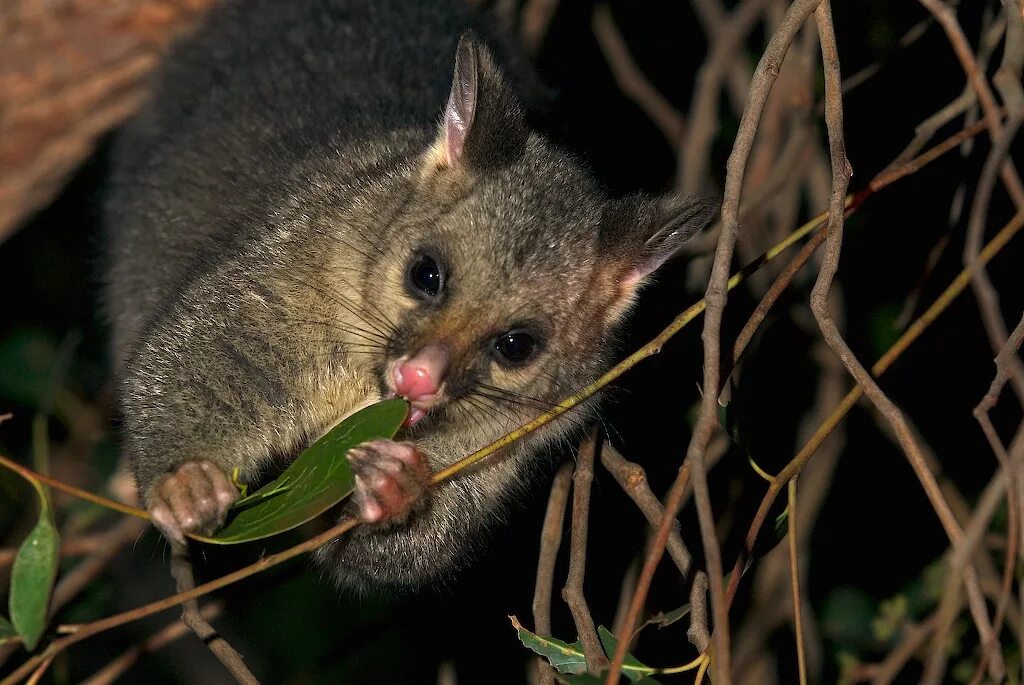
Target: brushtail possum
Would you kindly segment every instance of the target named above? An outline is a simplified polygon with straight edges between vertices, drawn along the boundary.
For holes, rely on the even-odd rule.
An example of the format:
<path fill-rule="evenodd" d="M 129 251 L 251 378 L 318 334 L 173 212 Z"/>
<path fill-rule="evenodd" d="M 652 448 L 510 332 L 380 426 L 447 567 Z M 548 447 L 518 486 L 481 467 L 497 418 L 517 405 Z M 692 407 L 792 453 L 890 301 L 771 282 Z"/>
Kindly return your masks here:
<path fill-rule="evenodd" d="M 215 9 L 203 26 L 171 52 L 147 104 L 117 141 L 106 217 L 109 233 L 106 297 L 123 420 L 123 442 L 153 522 L 170 539 L 217 528 L 237 494 L 228 477 L 236 467 L 247 482 L 295 455 L 344 415 L 369 399 L 398 395 L 411 401 L 411 415 L 398 440 L 369 442 L 348 454 L 358 481 L 350 511 L 369 523 L 316 554 L 344 586 L 399 588 L 441 582 L 467 560 L 481 534 L 518 490 L 545 445 L 584 422 L 586 409 L 556 422 L 458 477 L 426 492 L 429 473 L 496 439 L 594 379 L 608 366 L 615 331 L 643 283 L 715 212 L 712 203 L 680 195 L 612 197 L 572 155 L 552 144 L 528 123 L 521 66 L 456 0 L 233 0 Z"/>

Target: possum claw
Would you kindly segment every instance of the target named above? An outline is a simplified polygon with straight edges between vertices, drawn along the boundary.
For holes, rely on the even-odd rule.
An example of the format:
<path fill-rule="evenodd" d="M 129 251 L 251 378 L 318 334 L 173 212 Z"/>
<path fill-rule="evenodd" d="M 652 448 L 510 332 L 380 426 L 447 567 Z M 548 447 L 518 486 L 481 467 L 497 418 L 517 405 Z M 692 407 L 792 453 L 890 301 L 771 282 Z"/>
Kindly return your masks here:
<path fill-rule="evenodd" d="M 210 535 L 223 525 L 230 507 L 238 497 L 238 491 L 227 476 L 216 464 L 209 460 L 188 461 L 156 482 L 150 491 L 148 508 L 153 523 L 166 538 L 183 545 L 187 534 L 194 534 Z"/>
<path fill-rule="evenodd" d="M 403 520 L 422 503 L 429 483 L 430 471 L 426 457 L 412 443 L 387 440 L 374 440 L 350 449 L 347 456 L 355 475 L 356 487 L 353 496 L 353 504 L 356 516 L 365 523 L 399 522 Z"/>

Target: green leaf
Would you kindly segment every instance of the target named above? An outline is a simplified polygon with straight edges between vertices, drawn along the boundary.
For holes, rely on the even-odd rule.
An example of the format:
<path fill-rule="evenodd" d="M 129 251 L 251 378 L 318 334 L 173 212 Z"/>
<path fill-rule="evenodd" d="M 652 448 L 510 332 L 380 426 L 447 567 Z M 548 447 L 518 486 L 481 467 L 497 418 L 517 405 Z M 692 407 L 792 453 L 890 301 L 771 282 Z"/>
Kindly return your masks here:
<path fill-rule="evenodd" d="M 604 685 L 607 677 L 607 670 L 599 676 L 595 676 L 589 673 L 576 674 L 566 675 L 556 674 L 557 681 L 566 685 Z M 652 678 L 645 677 L 641 679 L 633 681 L 636 685 L 661 685 L 661 683 Z"/>
<path fill-rule="evenodd" d="M 623 661 L 622 672 L 630 681 L 635 682 L 641 681 L 648 675 L 654 673 L 657 669 L 645 665 L 628 653 L 627 653 Z M 607 655 L 611 658 L 614 654 L 618 644 L 617 638 L 608 629 L 603 626 L 598 626 L 598 637 Z"/>
<path fill-rule="evenodd" d="M 13 627 L 22 638 L 26 649 L 33 650 L 38 643 L 48 623 L 50 596 L 57 573 L 59 558 L 59 535 L 54 523 L 47 494 L 39 482 L 31 480 L 39 494 L 41 505 L 39 520 L 19 549 L 12 568 L 9 607 Z"/>
<path fill-rule="evenodd" d="M 548 660 L 552 667 L 563 673 L 582 673 L 586 668 L 585 659 L 580 641 L 570 644 L 554 638 L 539 636 L 524 628 L 515 616 L 509 616 L 511 621 L 518 634 L 520 640 L 524 646 Z"/>
<path fill-rule="evenodd" d="M 634 633 L 638 633 L 649 625 L 656 625 L 660 629 L 665 628 L 680 620 L 689 614 L 691 608 L 689 602 L 674 610 L 667 612 L 659 612 L 649 617 Z"/>
<path fill-rule="evenodd" d="M 354 490 L 354 479 L 346 455 L 349 449 L 371 440 L 392 438 L 405 420 L 408 410 L 407 401 L 392 398 L 367 407 L 344 420 L 299 455 L 279 477 L 242 500 L 243 506 L 213 538 L 197 538 L 214 544 L 235 544 L 266 538 L 292 529 L 314 518 L 334 506 Z"/>
<path fill-rule="evenodd" d="M 524 628 L 515 616 L 509 616 L 522 644 L 532 651 L 547 659 L 551 666 L 562 673 L 585 675 L 586 661 L 580 641 L 569 644 L 555 638 L 539 636 Z M 622 666 L 622 673 L 632 682 L 643 682 L 647 675 L 655 673 L 657 669 L 645 665 L 627 653 Z M 606 655 L 611 658 L 617 645 L 617 641 L 613 634 L 603 626 L 598 626 L 598 635 Z M 565 679 L 566 682 L 583 684 L 589 682 L 586 678 Z M 653 683 L 648 679 L 646 683 Z"/>
<path fill-rule="evenodd" d="M 13 638 L 17 636 L 17 632 L 9 621 L 0 614 L 0 645 L 8 642 Z"/>

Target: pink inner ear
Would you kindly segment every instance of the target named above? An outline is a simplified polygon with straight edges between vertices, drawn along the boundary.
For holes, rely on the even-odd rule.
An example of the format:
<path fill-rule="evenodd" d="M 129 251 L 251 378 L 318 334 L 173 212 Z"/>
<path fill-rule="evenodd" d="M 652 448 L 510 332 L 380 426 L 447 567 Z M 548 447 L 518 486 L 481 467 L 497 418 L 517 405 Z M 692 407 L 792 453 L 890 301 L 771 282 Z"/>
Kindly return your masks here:
<path fill-rule="evenodd" d="M 477 57 L 473 43 L 463 37 L 458 47 L 452 86 L 445 110 L 443 128 L 445 160 L 448 166 L 455 166 L 462 158 L 466 138 L 473 124 L 477 105 L 478 73 Z"/>
<path fill-rule="evenodd" d="M 454 166 L 461 157 L 464 143 L 468 127 L 460 112 L 454 111 L 450 106 L 446 112 L 444 124 L 445 136 L 445 161 L 449 167 Z"/>

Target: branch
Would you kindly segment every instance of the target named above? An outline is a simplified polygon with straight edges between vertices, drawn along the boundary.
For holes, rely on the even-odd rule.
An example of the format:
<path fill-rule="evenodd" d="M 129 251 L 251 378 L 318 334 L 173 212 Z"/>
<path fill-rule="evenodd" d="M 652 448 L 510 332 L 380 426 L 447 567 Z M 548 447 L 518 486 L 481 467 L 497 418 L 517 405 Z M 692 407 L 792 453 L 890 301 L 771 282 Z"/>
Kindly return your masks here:
<path fill-rule="evenodd" d="M 231 674 L 240 685 L 259 685 L 259 681 L 245 664 L 243 658 L 216 630 L 200 613 L 197 599 L 191 599 L 182 604 L 182 621 L 210 650 Z M 186 592 L 195 588 L 193 568 L 189 559 L 187 546 L 172 542 L 171 573 L 179 593 Z"/>
<path fill-rule="evenodd" d="M 651 490 L 644 469 L 638 464 L 627 460 L 614 447 L 610 442 L 606 441 L 601 449 L 601 462 L 627 495 L 636 505 L 653 529 L 661 520 L 664 513 L 664 507 Z M 692 558 L 681 538 L 678 523 L 673 521 L 666 544 L 666 548 L 684 579 L 688 577 L 692 562 Z M 629 639 L 625 634 L 620 632 L 619 639 Z"/>
<path fill-rule="evenodd" d="M 592 30 L 619 89 L 637 105 L 659 129 L 671 147 L 681 147 L 685 132 L 685 122 L 683 116 L 654 86 L 635 62 L 624 39 L 617 28 L 611 8 L 605 3 L 594 6 L 592 18 Z"/>
<path fill-rule="evenodd" d="M 583 592 L 586 561 L 590 494 L 596 445 L 596 428 L 594 428 L 580 446 L 573 482 L 573 501 L 569 569 L 566 584 L 562 591 L 562 597 L 570 609 L 584 653 L 588 671 L 595 675 L 600 674 L 608 664 Z"/>
<path fill-rule="evenodd" d="M 552 631 L 551 620 L 551 600 L 555 569 L 563 531 L 564 517 L 573 470 L 572 463 L 566 462 L 558 470 L 552 483 L 542 530 L 532 609 L 536 634 L 543 636 L 550 636 Z M 538 681 L 543 684 L 553 685 L 555 681 L 554 670 L 546 660 L 539 656 L 535 659 L 538 669 Z"/>
<path fill-rule="evenodd" d="M 830 4 L 823 2 L 816 12 L 816 17 L 825 68 L 826 120 L 829 136 L 833 183 L 825 257 L 810 298 L 811 308 L 827 343 L 839 357 L 872 402 L 892 425 L 907 456 L 947 534 L 954 544 L 960 544 L 963 534 L 923 457 L 902 414 L 855 357 L 843 338 L 829 311 L 827 297 L 838 268 L 843 236 L 844 200 L 852 169 L 847 161 L 842 129 L 843 121 L 841 83 L 838 52 L 832 22 Z M 973 566 L 965 563 L 963 577 L 969 594 L 972 614 L 982 640 L 987 642 L 991 636 L 991 626 Z M 991 661 L 991 674 L 998 679 L 1006 668 L 997 654 Z"/>

